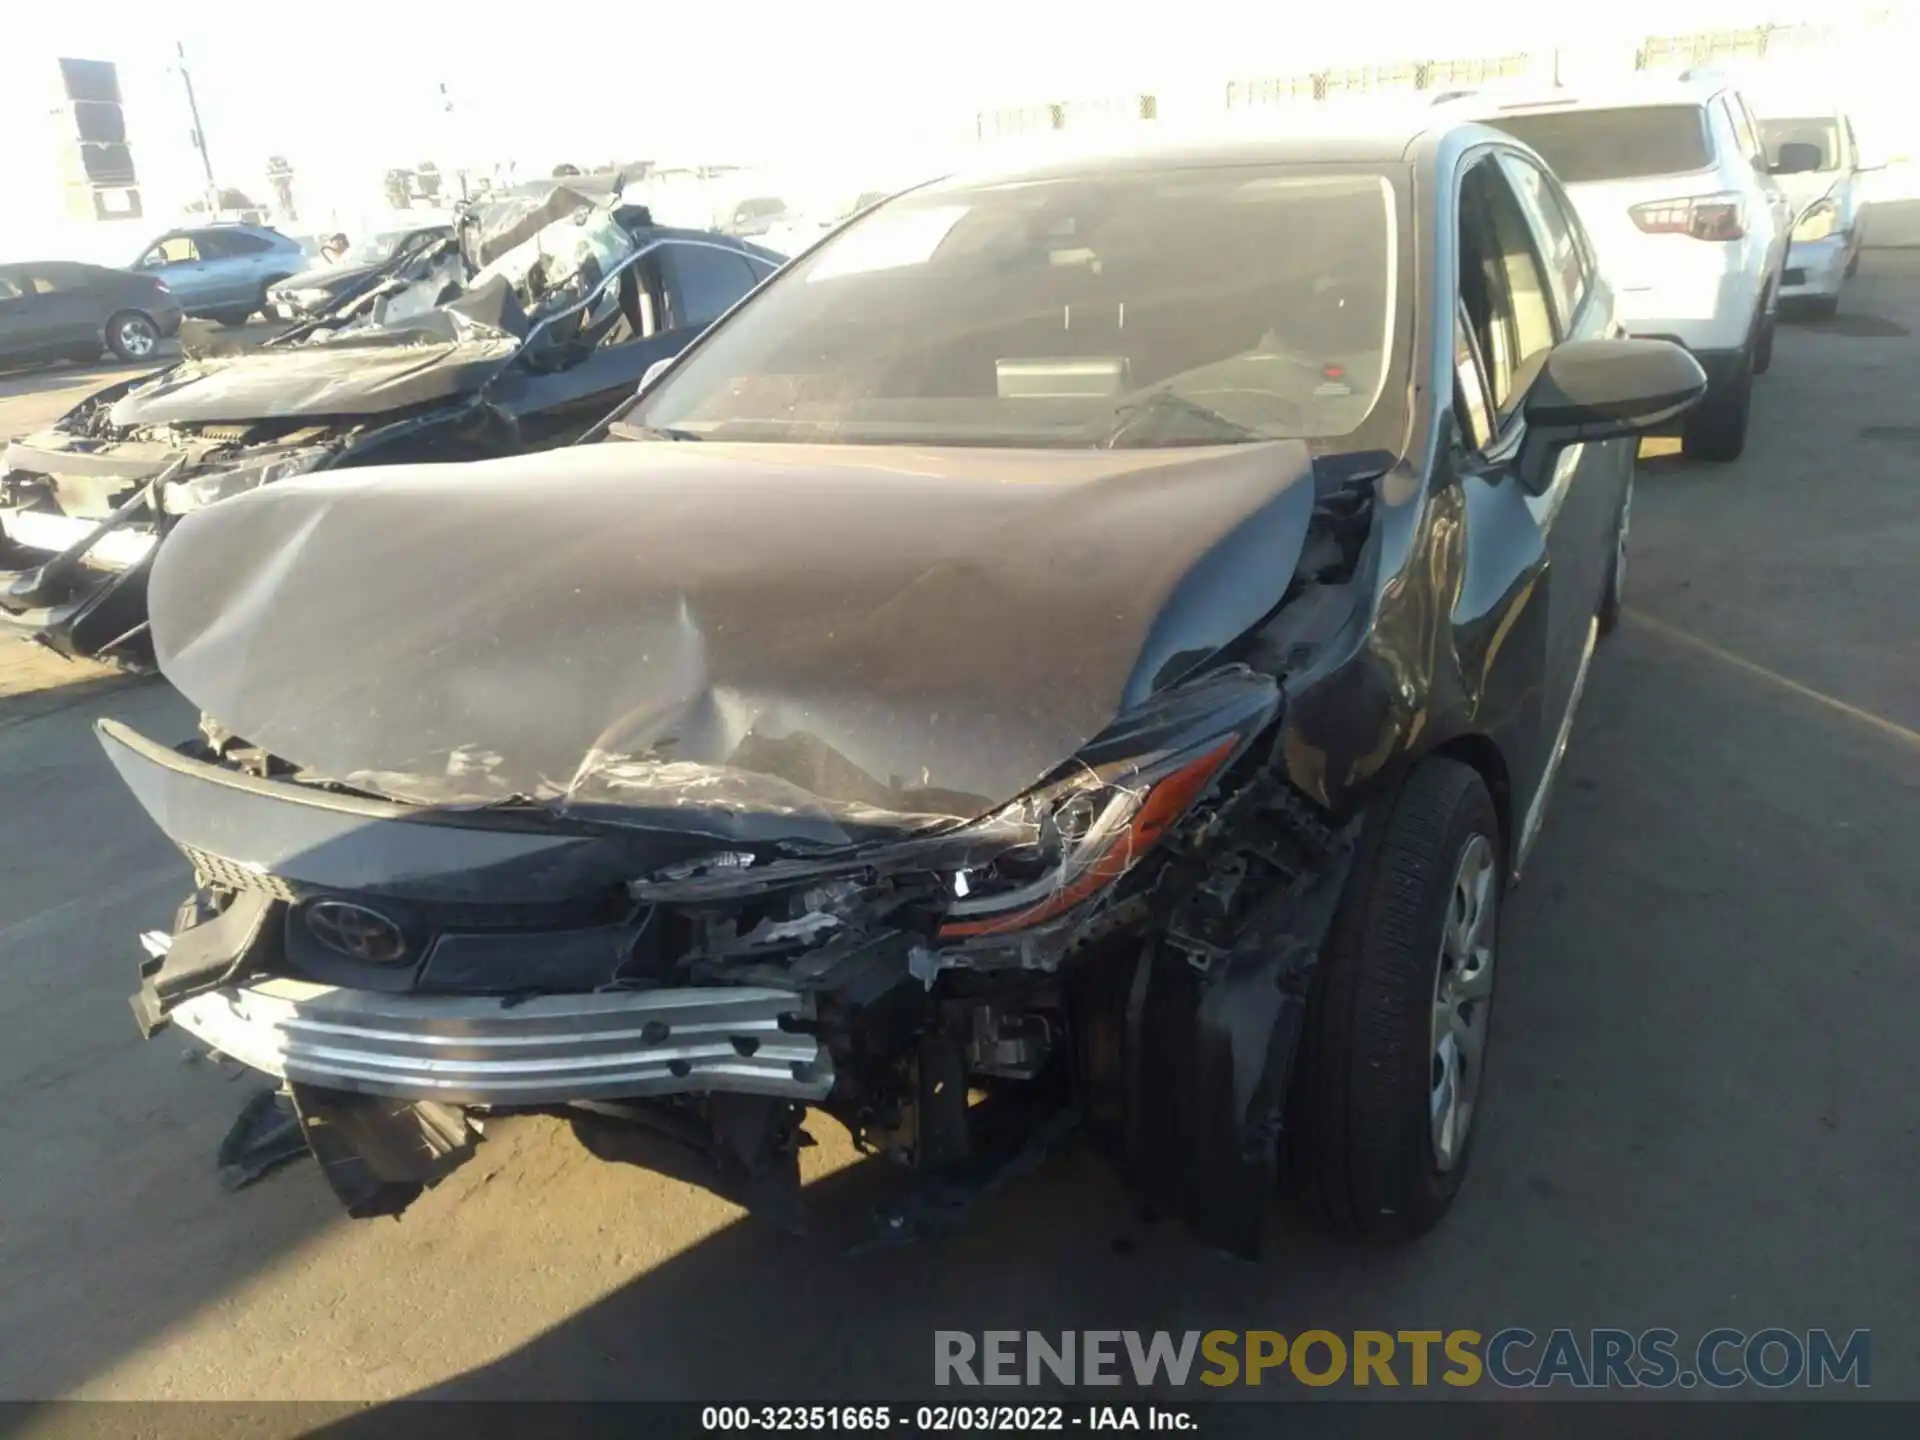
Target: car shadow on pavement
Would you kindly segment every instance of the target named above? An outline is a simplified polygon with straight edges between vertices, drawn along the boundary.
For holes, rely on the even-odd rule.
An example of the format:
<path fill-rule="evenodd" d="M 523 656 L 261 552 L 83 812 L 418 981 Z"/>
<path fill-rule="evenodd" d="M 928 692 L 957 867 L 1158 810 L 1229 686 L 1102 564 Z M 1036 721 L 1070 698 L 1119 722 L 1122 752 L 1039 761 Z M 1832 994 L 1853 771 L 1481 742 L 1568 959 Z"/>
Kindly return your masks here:
<path fill-rule="evenodd" d="M 85 661 L 72 661 L 37 646 L 0 637 L 0 731 L 61 711 L 84 707 L 115 693 L 138 685 L 159 683 L 155 677 L 138 675 Z"/>
<path fill-rule="evenodd" d="M 172 363 L 178 358 L 177 346 L 171 341 L 163 341 L 153 357 L 136 365 L 104 357 L 97 362 L 83 363 L 63 361 L 31 367 L 0 368 L 0 399 L 13 399 L 86 385 L 95 388 Z"/>

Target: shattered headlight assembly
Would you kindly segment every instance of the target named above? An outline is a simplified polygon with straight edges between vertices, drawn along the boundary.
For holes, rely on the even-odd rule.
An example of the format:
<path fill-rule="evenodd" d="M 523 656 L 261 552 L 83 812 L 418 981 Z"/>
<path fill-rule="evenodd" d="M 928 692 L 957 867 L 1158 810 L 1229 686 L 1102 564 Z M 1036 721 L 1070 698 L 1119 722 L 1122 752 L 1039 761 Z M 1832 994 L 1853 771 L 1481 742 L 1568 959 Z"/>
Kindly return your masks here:
<path fill-rule="evenodd" d="M 1792 239 L 1797 242 L 1812 243 L 1828 239 L 1835 233 L 1839 220 L 1838 207 L 1830 200 L 1821 200 L 1810 207 L 1798 220 L 1792 233 Z"/>
<path fill-rule="evenodd" d="M 332 453 L 322 446 L 282 453 L 233 468 L 215 471 L 172 482 L 165 486 L 160 497 L 161 509 L 171 515 L 184 515 L 273 482 L 312 471 L 328 459 Z"/>
<path fill-rule="evenodd" d="M 1026 825 L 1034 843 L 994 863 L 988 872 L 964 871 L 954 877 L 954 898 L 936 935 L 940 942 L 968 942 L 1016 936 L 1068 914 L 1121 879 L 1175 828 L 1273 715 L 1277 694 L 1272 682 L 1258 676 L 1227 676 L 1221 689 L 1233 689 L 1226 712 L 1212 717 L 1233 727 L 1196 727 L 1186 722 L 1170 728 L 1179 736 L 1125 760 L 1091 765 L 1080 773 L 1039 788 L 982 823 L 987 830 Z"/>

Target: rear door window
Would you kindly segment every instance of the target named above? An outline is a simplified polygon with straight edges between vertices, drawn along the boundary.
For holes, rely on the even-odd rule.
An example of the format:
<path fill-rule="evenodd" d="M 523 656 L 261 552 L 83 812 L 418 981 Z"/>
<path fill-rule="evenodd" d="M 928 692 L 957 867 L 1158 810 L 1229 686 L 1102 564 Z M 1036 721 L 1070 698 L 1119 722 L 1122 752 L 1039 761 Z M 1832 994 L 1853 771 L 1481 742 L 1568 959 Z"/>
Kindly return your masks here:
<path fill-rule="evenodd" d="M 1758 166 L 1764 163 L 1764 152 L 1757 123 L 1738 92 L 1728 92 L 1725 98 L 1732 120 L 1737 140 L 1744 155 Z"/>
<path fill-rule="evenodd" d="M 266 237 L 245 231 L 236 230 L 221 233 L 220 239 L 228 254 L 241 255 L 267 252 L 274 248 L 273 242 Z"/>
<path fill-rule="evenodd" d="M 707 245 L 669 244 L 662 249 L 662 268 L 667 286 L 674 327 L 705 326 L 725 312 L 757 281 L 756 275 L 741 255 Z"/>
<path fill-rule="evenodd" d="M 1564 184 L 1576 184 L 1686 173 L 1705 169 L 1713 162 L 1703 107 L 1691 103 L 1532 114 L 1498 114 L 1484 122 L 1517 138 L 1541 156 Z"/>

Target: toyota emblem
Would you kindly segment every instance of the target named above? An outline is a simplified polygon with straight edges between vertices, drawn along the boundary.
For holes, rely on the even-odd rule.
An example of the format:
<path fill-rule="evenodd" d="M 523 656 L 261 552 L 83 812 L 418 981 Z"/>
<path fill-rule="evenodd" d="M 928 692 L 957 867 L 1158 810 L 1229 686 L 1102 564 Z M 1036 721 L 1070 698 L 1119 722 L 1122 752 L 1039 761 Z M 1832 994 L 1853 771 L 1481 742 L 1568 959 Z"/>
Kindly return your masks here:
<path fill-rule="evenodd" d="M 376 911 L 357 904 L 335 900 L 322 900 L 310 904 L 305 911 L 306 925 L 313 936 L 329 948 L 349 958 L 372 964 L 391 965 L 407 960 L 408 948 L 405 933 L 397 923 Z"/>

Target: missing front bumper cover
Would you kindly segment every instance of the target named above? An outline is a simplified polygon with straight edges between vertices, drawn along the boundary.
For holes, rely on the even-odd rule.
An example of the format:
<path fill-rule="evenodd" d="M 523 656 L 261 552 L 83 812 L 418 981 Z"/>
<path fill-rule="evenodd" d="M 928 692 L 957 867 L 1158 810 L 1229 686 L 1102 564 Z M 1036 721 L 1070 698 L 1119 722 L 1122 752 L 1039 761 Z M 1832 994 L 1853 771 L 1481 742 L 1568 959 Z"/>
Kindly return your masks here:
<path fill-rule="evenodd" d="M 831 1057 L 815 1037 L 797 1028 L 811 1019 L 812 1001 L 795 992 L 759 987 L 689 988 L 541 996 L 527 998 L 377 994 L 278 978 L 205 992 L 175 1006 L 169 1017 L 219 1053 L 290 1082 L 403 1099 L 486 1105 L 544 1105 L 586 1099 L 731 1091 L 809 1102 L 824 1099 L 835 1082 Z"/>

